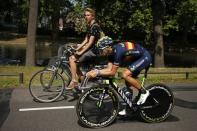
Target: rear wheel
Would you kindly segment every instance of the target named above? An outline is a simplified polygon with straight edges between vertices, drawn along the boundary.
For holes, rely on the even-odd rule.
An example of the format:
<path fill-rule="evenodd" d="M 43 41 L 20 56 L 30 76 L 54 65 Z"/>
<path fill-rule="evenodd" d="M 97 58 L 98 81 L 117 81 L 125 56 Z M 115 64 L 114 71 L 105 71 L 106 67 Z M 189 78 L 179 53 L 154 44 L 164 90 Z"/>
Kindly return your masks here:
<path fill-rule="evenodd" d="M 119 106 L 118 97 L 114 90 L 112 89 L 101 87 L 94 87 L 87 90 L 81 95 L 77 104 L 76 111 L 80 122 L 87 127 L 96 128 L 104 127 L 112 123 L 115 119 L 117 115 Z M 93 95 L 99 96 L 99 99 L 95 100 L 91 99 L 90 96 L 95 96 Z M 104 99 L 105 95 L 108 95 L 109 97 L 108 99 Z"/>
<path fill-rule="evenodd" d="M 51 70 L 42 70 L 34 74 L 30 80 L 29 85 L 29 89 L 30 93 L 33 97 L 35 99 L 41 102 L 52 102 L 56 100 L 60 97 L 64 90 L 64 85 L 65 87 L 64 81 L 61 75 L 58 73 Z"/>
<path fill-rule="evenodd" d="M 142 119 L 146 122 L 160 122 L 165 120 L 170 114 L 173 108 L 174 104 L 174 99 L 172 91 L 165 85 L 161 84 L 153 84 L 146 88 L 146 89 L 150 91 L 150 95 L 147 99 L 145 105 L 144 103 L 144 107 L 149 107 L 147 106 L 155 105 L 151 108 L 147 108 L 143 109 L 143 107 L 140 111 L 140 115 Z M 156 106 L 155 104 L 155 99 L 158 103 Z"/>

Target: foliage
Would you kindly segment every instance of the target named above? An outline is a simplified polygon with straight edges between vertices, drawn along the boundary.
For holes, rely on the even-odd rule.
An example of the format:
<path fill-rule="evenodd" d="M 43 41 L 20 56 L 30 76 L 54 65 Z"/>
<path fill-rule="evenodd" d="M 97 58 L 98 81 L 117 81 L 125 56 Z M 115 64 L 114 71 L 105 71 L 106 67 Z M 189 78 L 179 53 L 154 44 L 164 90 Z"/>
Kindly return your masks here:
<path fill-rule="evenodd" d="M 39 18 L 41 25 L 44 24 L 46 24 L 43 26 L 46 26 L 52 29 L 57 28 L 58 26 L 58 24 L 57 24 L 60 17 L 62 17 L 66 16 L 69 11 L 72 7 L 72 5 L 69 0 L 60 0 L 56 1 L 52 0 L 40 0 L 39 17 Z M 49 25 L 46 25 L 47 24 Z"/>
<path fill-rule="evenodd" d="M 78 4 L 77 2 L 73 10 L 69 12 L 67 16 L 66 16 L 64 21 L 65 21 L 67 25 L 70 25 L 70 27 L 75 29 L 76 32 L 81 33 L 86 31 L 86 25 L 85 20 L 83 16 L 83 11 L 82 4 L 79 2 Z"/>
<path fill-rule="evenodd" d="M 197 1 L 195 0 L 183 0 L 183 2 L 176 8 L 178 8 L 177 13 L 177 17 L 176 15 L 177 21 L 179 24 L 179 30 L 184 30 L 185 27 L 187 30 L 188 31 L 196 30 L 197 18 Z"/>
<path fill-rule="evenodd" d="M 29 4 L 29 1 L 25 0 L 20 0 L 18 3 L 18 21 L 19 31 L 21 29 L 25 29 L 23 28 L 27 29 L 28 18 L 28 14 L 29 6 L 28 8 Z"/>
<path fill-rule="evenodd" d="M 85 7 L 93 7 L 96 11 L 97 19 L 103 27 L 106 33 L 113 34 L 116 36 L 120 36 L 124 34 L 123 32 L 130 31 L 137 31 L 145 34 L 143 41 L 150 41 L 152 32 L 152 22 L 153 20 L 151 12 L 151 6 L 152 0 L 60 0 L 56 1 L 52 0 L 39 0 L 39 22 L 38 27 L 44 27 L 48 29 L 52 29 L 53 21 L 59 19 L 57 18 L 63 17 L 65 22 L 65 26 L 68 27 L 73 28 L 79 33 L 85 32 L 86 28 L 84 19 L 83 18 L 83 11 Z M 169 0 L 164 0 L 166 6 L 166 10 L 165 15 L 163 19 L 163 23 L 164 35 L 170 35 L 169 32 L 171 30 L 181 31 L 186 29 L 188 31 L 196 31 L 197 11 L 197 0 L 179 0 L 175 1 Z M 27 0 L 19 0 L 17 4 L 18 14 L 18 21 L 19 25 L 23 27 L 27 27 L 27 21 L 29 1 Z M 13 11 L 16 10 L 13 1 L 9 0 L 4 2 L 0 5 L 1 9 L 0 10 L 1 14 L 7 12 L 9 6 Z"/>

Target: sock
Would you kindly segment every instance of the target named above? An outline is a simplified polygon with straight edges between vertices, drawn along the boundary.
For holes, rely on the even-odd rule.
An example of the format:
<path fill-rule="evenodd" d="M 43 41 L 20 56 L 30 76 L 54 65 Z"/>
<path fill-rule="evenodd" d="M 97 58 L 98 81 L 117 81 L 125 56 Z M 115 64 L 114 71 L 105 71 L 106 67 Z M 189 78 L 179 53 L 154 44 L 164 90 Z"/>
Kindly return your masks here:
<path fill-rule="evenodd" d="M 143 88 L 141 88 L 140 91 L 141 94 L 145 94 L 146 92 L 147 91 Z"/>

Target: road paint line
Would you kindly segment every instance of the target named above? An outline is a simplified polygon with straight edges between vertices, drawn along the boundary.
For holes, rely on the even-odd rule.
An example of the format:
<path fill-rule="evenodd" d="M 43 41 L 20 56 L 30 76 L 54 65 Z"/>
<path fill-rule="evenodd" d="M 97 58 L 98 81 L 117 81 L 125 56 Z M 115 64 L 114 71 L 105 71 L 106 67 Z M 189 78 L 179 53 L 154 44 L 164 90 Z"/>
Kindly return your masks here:
<path fill-rule="evenodd" d="M 57 107 L 48 107 L 34 108 L 26 108 L 20 109 L 18 110 L 22 112 L 23 110 L 23 112 L 26 111 L 35 111 L 46 110 L 50 110 L 63 109 L 72 109 L 76 107 L 74 106 L 61 106 Z"/>

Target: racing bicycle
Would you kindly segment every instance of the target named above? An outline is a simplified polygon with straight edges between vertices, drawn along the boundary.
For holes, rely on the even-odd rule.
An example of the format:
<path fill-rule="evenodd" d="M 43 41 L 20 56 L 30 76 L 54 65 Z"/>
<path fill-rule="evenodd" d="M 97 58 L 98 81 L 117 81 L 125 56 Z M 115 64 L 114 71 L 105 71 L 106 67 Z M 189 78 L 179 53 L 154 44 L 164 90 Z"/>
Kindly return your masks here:
<path fill-rule="evenodd" d="M 87 127 L 94 128 L 99 128 L 107 126 L 114 122 L 116 120 L 118 113 L 120 109 L 120 98 L 124 99 L 123 100 L 129 108 L 132 114 L 133 113 L 138 113 L 141 118 L 146 122 L 161 122 L 168 118 L 173 109 L 174 103 L 174 97 L 172 92 L 169 87 L 163 84 L 157 83 L 159 84 L 153 84 L 146 87 L 144 87 L 145 85 L 145 81 L 147 77 L 148 67 L 146 67 L 144 75 L 141 84 L 141 86 L 150 92 L 150 94 L 147 99 L 145 103 L 142 105 L 137 105 L 136 103 L 139 98 L 139 94 L 138 92 L 138 96 L 133 99 L 130 97 L 128 97 L 123 89 L 119 87 L 115 79 L 117 78 L 113 77 L 104 77 L 100 76 L 95 79 L 102 80 L 99 85 L 97 85 L 92 87 L 87 90 L 80 96 L 76 106 L 76 112 L 79 120 L 81 124 Z M 96 99 L 92 99 L 92 96 L 97 96 Z"/>

